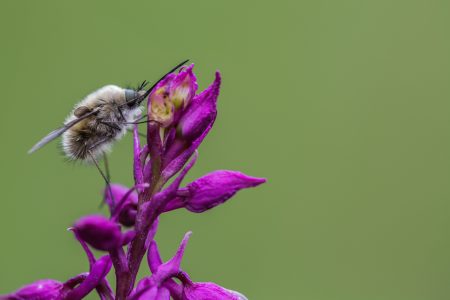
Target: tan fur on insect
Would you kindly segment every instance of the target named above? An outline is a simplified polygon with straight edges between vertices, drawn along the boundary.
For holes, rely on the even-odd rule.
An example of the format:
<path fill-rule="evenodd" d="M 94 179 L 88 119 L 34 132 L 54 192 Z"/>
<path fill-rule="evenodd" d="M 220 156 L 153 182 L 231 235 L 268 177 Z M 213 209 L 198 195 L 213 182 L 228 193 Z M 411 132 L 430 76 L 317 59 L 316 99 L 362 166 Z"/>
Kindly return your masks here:
<path fill-rule="evenodd" d="M 113 143 L 123 137 L 131 126 L 124 123 L 135 121 L 141 111 L 140 107 L 127 108 L 126 103 L 125 90 L 115 85 L 108 85 L 90 94 L 73 108 L 74 109 L 65 122 L 66 124 L 89 111 L 99 110 L 96 114 L 88 117 L 73 126 L 63 133 L 62 138 L 62 145 L 64 153 L 71 159 L 91 162 L 93 157 L 96 159 L 109 151 Z M 122 109 L 122 115 L 119 110 L 120 106 Z"/>

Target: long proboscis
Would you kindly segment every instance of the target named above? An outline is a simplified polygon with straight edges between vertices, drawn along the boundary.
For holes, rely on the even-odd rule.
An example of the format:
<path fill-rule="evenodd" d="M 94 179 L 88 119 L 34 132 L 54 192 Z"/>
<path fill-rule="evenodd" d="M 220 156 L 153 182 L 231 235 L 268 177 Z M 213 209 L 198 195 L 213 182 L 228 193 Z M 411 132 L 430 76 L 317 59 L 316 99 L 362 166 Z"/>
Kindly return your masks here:
<path fill-rule="evenodd" d="M 143 101 L 146 97 L 148 97 L 153 90 L 161 81 L 165 79 L 167 75 L 174 72 L 179 68 L 185 64 L 190 60 L 188 59 L 184 61 L 183 61 L 173 68 L 163 76 L 146 91 L 144 95 L 138 97 L 130 100 L 121 105 L 121 107 L 126 105 L 134 101 L 139 103 Z"/>

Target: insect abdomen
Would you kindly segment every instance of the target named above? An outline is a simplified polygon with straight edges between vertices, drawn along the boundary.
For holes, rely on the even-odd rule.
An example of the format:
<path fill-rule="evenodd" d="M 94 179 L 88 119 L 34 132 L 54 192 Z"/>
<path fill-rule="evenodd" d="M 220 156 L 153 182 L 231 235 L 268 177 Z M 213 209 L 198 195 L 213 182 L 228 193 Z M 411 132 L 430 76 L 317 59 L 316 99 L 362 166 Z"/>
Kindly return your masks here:
<path fill-rule="evenodd" d="M 121 134 L 120 130 L 109 128 L 104 128 L 104 125 L 98 124 L 95 122 L 90 122 L 82 122 L 65 132 L 62 139 L 63 150 L 67 157 L 73 160 L 81 160 L 89 162 L 94 158 L 97 159 L 105 153 L 109 151 L 112 144 L 117 137 Z M 88 124 L 93 123 L 95 124 Z"/>

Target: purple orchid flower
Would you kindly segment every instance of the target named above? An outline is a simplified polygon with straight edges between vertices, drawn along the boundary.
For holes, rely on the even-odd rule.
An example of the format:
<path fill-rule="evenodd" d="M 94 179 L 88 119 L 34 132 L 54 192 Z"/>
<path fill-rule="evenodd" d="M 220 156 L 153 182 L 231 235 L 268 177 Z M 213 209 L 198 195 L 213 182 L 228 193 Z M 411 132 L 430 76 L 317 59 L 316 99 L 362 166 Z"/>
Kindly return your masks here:
<path fill-rule="evenodd" d="M 247 298 L 238 292 L 226 289 L 214 283 L 206 282 L 195 283 L 190 280 L 189 275 L 180 268 L 181 261 L 188 241 L 191 234 L 189 231 L 185 236 L 177 252 L 173 258 L 166 263 L 162 263 L 156 242 L 154 240 L 148 251 L 148 263 L 153 275 L 142 279 L 138 285 L 136 292 L 136 300 L 147 299 L 149 298 L 140 298 L 139 295 L 143 295 L 150 291 L 154 291 L 154 298 L 157 295 L 158 287 L 167 289 L 174 299 L 189 300 L 247 300 Z M 177 277 L 183 285 L 180 286 L 170 278 Z"/>
<path fill-rule="evenodd" d="M 82 218 L 76 222 L 73 228 L 80 238 L 98 250 L 109 251 L 116 249 L 127 244 L 131 241 L 135 234 L 134 229 L 124 233 L 121 232 L 120 225 L 102 216 L 93 215 L 91 216 L 87 216 Z"/>
<path fill-rule="evenodd" d="M 5 300 L 77 300 L 82 299 L 98 286 L 99 286 L 111 269 L 111 261 L 109 256 L 104 256 L 94 263 L 89 273 L 77 275 L 64 283 L 54 280 L 49 279 L 37 281 L 31 284 L 25 286 L 13 293 L 5 296 L 0 296 L 0 299 Z M 101 299 L 108 299 L 102 295 Z"/>
<path fill-rule="evenodd" d="M 125 226 L 130 227 L 134 225 L 136 217 L 138 204 L 138 195 L 136 189 L 140 187 L 148 187 L 148 185 L 142 184 L 136 186 L 130 189 L 122 185 L 116 184 L 111 184 L 110 186 L 105 188 L 105 201 L 110 209 L 111 219 L 116 220 L 121 224 Z"/>
<path fill-rule="evenodd" d="M 182 298 L 184 300 L 248 300 L 245 296 L 235 291 L 229 290 L 222 287 L 214 283 L 209 282 L 205 282 L 195 283 L 190 281 L 186 274 L 182 276 L 184 276 L 183 283 L 184 286 Z"/>
<path fill-rule="evenodd" d="M 208 174 L 190 183 L 184 188 L 179 189 L 177 193 L 177 197 L 170 201 L 164 211 L 170 211 L 182 207 L 184 207 L 192 212 L 200 213 L 215 207 L 225 202 L 242 189 L 258 186 L 266 181 L 266 179 L 248 176 L 242 173 L 234 171 L 222 171 L 216 171 Z"/>
<path fill-rule="evenodd" d="M 214 81 L 205 90 L 197 94 L 198 84 L 193 70 L 194 64 L 175 73 L 168 74 L 159 82 L 148 96 L 147 111 L 147 127 L 146 142 L 142 146 L 136 124 L 133 131 L 133 170 L 134 186 L 130 188 L 117 184 L 111 184 L 104 191 L 104 200 L 109 209 L 109 217 L 98 215 L 83 216 L 70 228 L 86 254 L 89 264 L 89 272 L 78 275 L 64 283 L 53 280 L 42 280 L 26 286 L 13 293 L 0 297 L 0 299 L 32 299 L 79 300 L 95 290 L 102 300 L 247 300 L 244 295 L 209 282 L 193 282 L 185 271 L 181 269 L 181 263 L 191 232 L 185 235 L 175 255 L 167 262 L 162 261 L 155 238 L 158 227 L 158 220 L 160 215 L 179 208 L 185 208 L 192 212 L 201 213 L 226 202 L 240 190 L 260 185 L 266 181 L 262 178 L 252 177 L 236 171 L 220 170 L 212 172 L 181 187 L 183 180 L 198 158 L 198 148 L 213 126 L 217 115 L 217 99 L 220 93 L 221 75 L 216 71 Z M 138 272 L 145 254 L 152 274 L 135 283 Z M 106 277 L 112 267 L 114 267 L 117 289 L 113 292 Z M 106 252 L 98 259 L 93 255 L 91 248 Z"/>
<path fill-rule="evenodd" d="M 55 300 L 60 299 L 64 293 L 65 288 L 64 284 L 55 280 L 48 279 L 44 280 L 40 280 L 33 283 L 25 286 L 13 293 L 5 296 L 0 296 L 0 299 L 8 300 L 33 299 L 38 300 L 42 299 Z"/>

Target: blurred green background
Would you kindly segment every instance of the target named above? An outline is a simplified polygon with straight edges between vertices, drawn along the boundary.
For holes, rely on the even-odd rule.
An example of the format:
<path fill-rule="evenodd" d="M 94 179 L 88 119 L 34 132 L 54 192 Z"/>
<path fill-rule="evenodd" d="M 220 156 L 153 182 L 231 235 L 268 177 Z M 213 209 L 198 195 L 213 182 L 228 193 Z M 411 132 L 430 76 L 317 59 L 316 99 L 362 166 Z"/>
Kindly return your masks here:
<path fill-rule="evenodd" d="M 268 183 L 260 188 L 243 191 L 227 204 L 201 215 L 180 211 L 163 216 L 157 238 L 165 260 L 173 254 L 184 233 L 190 229 L 194 232 L 182 266 L 197 281 L 213 281 L 246 294 L 251 299 L 365 300 L 450 299 L 450 84 L 450 2 L 433 0 L 387 1 L 138 1 L 3 1 L 0 5 L 0 47 L 1 119 L 0 295 L 40 278 L 65 279 L 88 268 L 83 252 L 66 229 L 81 215 L 98 212 L 102 181 L 95 168 L 66 163 L 55 142 L 30 157 L 25 153 L 38 140 L 61 123 L 77 101 L 95 89 L 109 83 L 124 85 L 156 78 L 187 57 L 195 62 L 201 90 L 213 80 L 213 72 L 219 68 L 223 75 L 223 87 L 219 102 L 219 115 L 215 127 L 200 149 L 200 159 L 187 180 L 216 169 L 236 169 L 255 176 L 268 177 Z M 115 146 L 111 159 L 113 181 L 131 184 L 131 140 L 129 136 Z"/>

